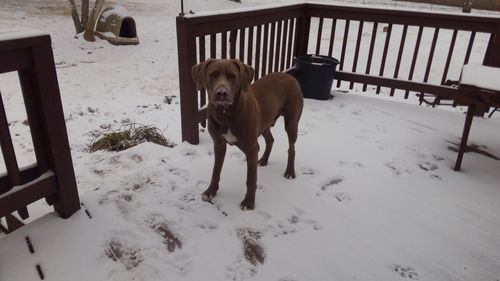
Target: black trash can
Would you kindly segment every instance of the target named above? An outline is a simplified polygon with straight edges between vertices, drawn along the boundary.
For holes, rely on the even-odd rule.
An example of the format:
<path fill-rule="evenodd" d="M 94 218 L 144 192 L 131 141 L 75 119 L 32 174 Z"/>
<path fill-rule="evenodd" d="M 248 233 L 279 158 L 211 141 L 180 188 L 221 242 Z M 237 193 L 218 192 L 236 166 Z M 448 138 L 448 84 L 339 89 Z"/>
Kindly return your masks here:
<path fill-rule="evenodd" d="M 309 98 L 321 100 L 325 100 L 329 99 L 333 81 L 335 76 L 336 68 L 339 63 L 337 59 L 328 56 L 314 55 L 304 55 L 306 56 L 301 56 L 296 59 L 295 69 L 293 70 L 292 74 L 298 81 L 300 83 L 304 98 Z"/>

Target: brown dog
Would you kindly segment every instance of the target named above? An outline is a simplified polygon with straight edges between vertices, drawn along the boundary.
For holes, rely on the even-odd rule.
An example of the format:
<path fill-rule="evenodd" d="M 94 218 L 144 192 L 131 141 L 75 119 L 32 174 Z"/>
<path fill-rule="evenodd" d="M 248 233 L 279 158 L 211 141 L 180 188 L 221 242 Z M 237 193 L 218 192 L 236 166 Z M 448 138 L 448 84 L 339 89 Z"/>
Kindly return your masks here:
<path fill-rule="evenodd" d="M 285 178 L 295 178 L 294 160 L 295 156 L 295 144 L 297 137 L 298 124 L 303 106 L 303 97 L 299 84 L 292 76 L 282 73 L 273 73 L 265 76 L 250 85 L 254 75 L 253 68 L 236 60 L 210 59 L 192 67 L 192 75 L 198 89 L 206 88 L 208 95 L 208 129 L 214 143 L 214 149 L 215 159 L 211 181 L 208 188 L 202 195 L 203 201 L 209 201 L 215 196 L 219 188 L 220 175 L 226 151 L 226 144 L 235 145 L 245 153 L 247 162 L 247 191 L 244 199 L 240 204 L 241 209 L 254 209 L 257 175 L 257 163 L 263 166 L 267 164 L 274 140 L 270 130 L 279 116 L 283 114 L 285 121 L 285 128 L 287 132 L 289 141 L 288 160 L 287 167 L 284 174 Z M 259 161 L 257 161 L 259 148 L 257 139 L 260 134 L 264 136 L 266 144 L 265 152 Z"/>

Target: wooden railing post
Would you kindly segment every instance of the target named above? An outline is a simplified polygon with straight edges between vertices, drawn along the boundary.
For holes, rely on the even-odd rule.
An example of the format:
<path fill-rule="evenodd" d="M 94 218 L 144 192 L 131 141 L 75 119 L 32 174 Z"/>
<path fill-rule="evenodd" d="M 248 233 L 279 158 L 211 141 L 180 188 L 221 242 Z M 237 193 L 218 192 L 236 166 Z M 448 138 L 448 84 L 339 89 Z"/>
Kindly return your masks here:
<path fill-rule="evenodd" d="M 179 80 L 181 111 L 182 140 L 194 144 L 199 144 L 198 117 L 198 104 L 197 91 L 191 76 L 191 67 L 196 64 L 196 44 L 195 37 L 192 36 L 189 24 L 184 22 L 184 16 L 178 16 L 177 21 L 178 58 Z"/>
<path fill-rule="evenodd" d="M 296 57 L 308 54 L 307 53 L 309 37 L 310 33 L 310 29 L 311 17 L 307 13 L 307 8 L 303 8 L 303 12 L 301 17 L 297 19 L 297 22 L 295 35 L 294 62 Z"/>
<path fill-rule="evenodd" d="M 493 33 L 489 43 L 486 51 L 486 55 L 483 62 L 484 65 L 495 67 L 500 67 L 500 23 L 498 23 L 496 31 L 494 35 Z"/>
<path fill-rule="evenodd" d="M 58 192 L 54 199 L 54 208 L 62 218 L 67 218 L 80 209 L 80 204 L 67 134 L 65 121 L 54 62 L 53 54 L 51 44 L 37 46 L 32 48 L 33 65 L 33 74 L 38 86 L 37 90 L 39 105 L 43 116 L 45 134 L 48 141 L 47 151 L 51 156 L 49 159 L 49 169 L 55 173 L 58 187 Z"/>

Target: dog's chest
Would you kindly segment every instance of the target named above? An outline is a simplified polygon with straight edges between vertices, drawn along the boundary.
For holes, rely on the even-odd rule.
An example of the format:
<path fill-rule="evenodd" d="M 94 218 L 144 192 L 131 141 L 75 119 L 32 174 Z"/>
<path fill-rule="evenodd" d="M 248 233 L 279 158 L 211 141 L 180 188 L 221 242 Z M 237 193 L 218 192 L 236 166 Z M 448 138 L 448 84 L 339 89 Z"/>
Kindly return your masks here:
<path fill-rule="evenodd" d="M 230 129 L 229 129 L 225 132 L 227 133 L 222 134 L 222 136 L 226 141 L 228 143 L 231 145 L 232 145 L 236 144 L 238 140 L 237 140 L 236 136 L 232 133 Z"/>

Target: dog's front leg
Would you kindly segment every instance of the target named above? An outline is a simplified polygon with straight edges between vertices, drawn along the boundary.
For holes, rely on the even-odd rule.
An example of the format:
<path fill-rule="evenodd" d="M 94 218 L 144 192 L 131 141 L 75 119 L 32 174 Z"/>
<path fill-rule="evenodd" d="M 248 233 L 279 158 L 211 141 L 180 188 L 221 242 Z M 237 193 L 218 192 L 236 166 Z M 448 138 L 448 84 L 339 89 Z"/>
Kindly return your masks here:
<path fill-rule="evenodd" d="M 257 142 L 251 148 L 245 151 L 247 163 L 247 183 L 246 181 L 247 188 L 247 192 L 243 201 L 241 202 L 240 207 L 243 210 L 253 210 L 255 205 L 255 196 L 257 184 L 257 169 L 258 155 L 259 147 Z"/>
<path fill-rule="evenodd" d="M 221 140 L 217 142 L 214 141 L 214 163 L 211 181 L 208 188 L 206 190 L 202 195 L 202 201 L 210 201 L 216 194 L 219 188 L 220 176 L 225 156 L 227 143 Z"/>

